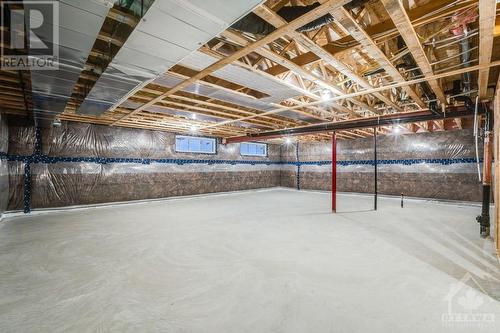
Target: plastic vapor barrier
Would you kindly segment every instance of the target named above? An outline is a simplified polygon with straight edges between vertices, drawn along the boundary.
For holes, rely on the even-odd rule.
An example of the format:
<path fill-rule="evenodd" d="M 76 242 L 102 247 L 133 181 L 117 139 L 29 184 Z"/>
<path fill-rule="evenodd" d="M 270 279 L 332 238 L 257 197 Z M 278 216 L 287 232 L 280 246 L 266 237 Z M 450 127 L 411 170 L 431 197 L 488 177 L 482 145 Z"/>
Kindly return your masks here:
<path fill-rule="evenodd" d="M 279 146 L 268 145 L 268 157 L 248 157 L 240 155 L 239 144 L 225 145 L 217 145 L 217 154 L 191 154 L 175 152 L 175 134 L 165 132 L 112 127 L 69 122 L 63 122 L 62 126 L 43 129 L 37 131 L 21 122 L 12 119 L 9 154 L 10 158 L 11 189 L 9 197 L 9 209 L 28 211 L 32 208 L 58 207 L 155 198 L 271 187 L 280 185 L 280 155 Z M 27 155 L 30 163 L 26 163 Z"/>
<path fill-rule="evenodd" d="M 0 167 L 2 191 L 0 197 L 3 209 L 28 211 L 32 208 L 45 208 L 127 201 L 281 186 L 299 189 L 331 190 L 331 143 L 294 143 L 287 145 L 268 145 L 268 157 L 249 157 L 240 155 L 239 144 L 217 145 L 216 154 L 200 154 L 180 153 L 175 151 L 175 133 L 65 122 L 59 127 L 36 129 L 24 121 L 13 118 L 8 121 L 9 136 L 7 141 L 5 120 L 2 120 L 2 137 L 1 146 L 8 154 L 3 154 Z M 481 188 L 477 177 L 472 130 L 462 130 L 405 135 L 378 136 L 378 193 L 440 199 L 481 201 Z M 341 192 L 373 193 L 374 182 L 373 138 L 352 140 L 338 140 L 337 189 Z"/>
<path fill-rule="evenodd" d="M 478 179 L 472 130 L 453 131 L 399 135 L 379 136 L 377 144 L 378 156 L 378 190 L 380 194 L 401 195 L 438 199 L 477 201 L 481 201 L 481 187 Z M 374 193 L 374 159 L 373 138 L 351 140 L 338 140 L 337 189 L 342 192 Z M 300 177 L 301 189 L 331 190 L 331 143 L 307 143 L 299 145 Z M 282 184 L 292 183 L 294 174 L 284 172 L 281 177 L 289 177 L 288 181 L 282 179 Z M 292 149 L 288 149 L 284 160 L 293 161 Z"/>

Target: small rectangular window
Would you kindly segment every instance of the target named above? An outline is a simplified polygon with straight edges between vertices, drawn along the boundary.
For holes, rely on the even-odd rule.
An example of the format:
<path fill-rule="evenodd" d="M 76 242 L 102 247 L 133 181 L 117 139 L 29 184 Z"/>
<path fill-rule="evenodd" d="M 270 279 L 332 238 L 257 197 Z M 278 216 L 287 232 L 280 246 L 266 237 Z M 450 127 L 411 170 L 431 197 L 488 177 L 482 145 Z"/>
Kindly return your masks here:
<path fill-rule="evenodd" d="M 257 143 L 241 143 L 240 146 L 240 154 L 243 156 L 252 156 L 267 157 L 267 144 Z"/>
<path fill-rule="evenodd" d="M 212 138 L 201 137 L 181 136 L 176 136 L 176 152 L 193 153 L 216 154 L 216 139 Z"/>

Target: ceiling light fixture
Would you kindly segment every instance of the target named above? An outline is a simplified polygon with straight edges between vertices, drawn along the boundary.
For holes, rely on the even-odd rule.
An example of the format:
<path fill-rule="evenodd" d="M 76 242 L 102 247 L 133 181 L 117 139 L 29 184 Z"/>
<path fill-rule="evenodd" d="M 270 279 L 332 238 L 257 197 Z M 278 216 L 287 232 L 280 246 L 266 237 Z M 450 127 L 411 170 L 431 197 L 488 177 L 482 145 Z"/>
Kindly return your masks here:
<path fill-rule="evenodd" d="M 330 90 L 325 89 L 321 91 L 321 99 L 324 101 L 326 101 L 330 99 L 331 98 L 331 94 Z"/>

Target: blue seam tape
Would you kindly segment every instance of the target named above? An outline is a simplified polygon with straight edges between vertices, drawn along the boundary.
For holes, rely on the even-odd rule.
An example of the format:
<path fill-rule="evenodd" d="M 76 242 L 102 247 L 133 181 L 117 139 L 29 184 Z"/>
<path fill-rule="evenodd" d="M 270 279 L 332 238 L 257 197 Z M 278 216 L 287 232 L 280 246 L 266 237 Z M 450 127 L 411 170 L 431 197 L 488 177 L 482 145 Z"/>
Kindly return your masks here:
<path fill-rule="evenodd" d="M 309 161 L 303 162 L 297 161 L 293 162 L 273 161 L 261 161 L 241 160 L 237 161 L 231 160 L 175 159 L 151 159 L 129 158 L 109 158 L 87 157 L 51 157 L 44 155 L 34 155 L 30 156 L 18 155 L 11 155 L 0 151 L 0 158 L 9 161 L 18 161 L 36 163 L 42 163 L 51 164 L 61 162 L 85 162 L 102 164 L 113 163 L 126 163 L 149 164 L 153 163 L 172 164 L 207 164 L 211 165 L 218 164 L 228 164 L 232 165 L 241 164 L 259 165 L 257 164 L 274 165 L 331 165 L 331 161 Z M 476 158 L 458 158 L 456 159 L 410 159 L 378 160 L 378 164 L 398 164 L 409 165 L 427 163 L 448 165 L 462 163 L 476 163 Z M 343 161 L 337 161 L 337 165 L 347 166 L 350 165 L 374 165 L 374 160 L 345 160 Z M 482 157 L 478 161 L 483 162 Z"/>

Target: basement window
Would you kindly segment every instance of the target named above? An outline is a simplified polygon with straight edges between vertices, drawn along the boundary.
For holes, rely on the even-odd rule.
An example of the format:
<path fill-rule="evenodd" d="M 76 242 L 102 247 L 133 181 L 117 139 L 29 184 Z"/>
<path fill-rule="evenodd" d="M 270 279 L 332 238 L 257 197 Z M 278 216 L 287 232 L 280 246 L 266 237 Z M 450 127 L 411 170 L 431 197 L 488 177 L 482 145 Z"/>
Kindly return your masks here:
<path fill-rule="evenodd" d="M 243 156 L 252 156 L 267 157 L 267 144 L 257 143 L 241 143 L 240 146 L 240 154 Z"/>
<path fill-rule="evenodd" d="M 216 139 L 212 138 L 201 137 L 181 136 L 179 134 L 176 138 L 176 152 L 187 153 L 216 154 Z"/>

